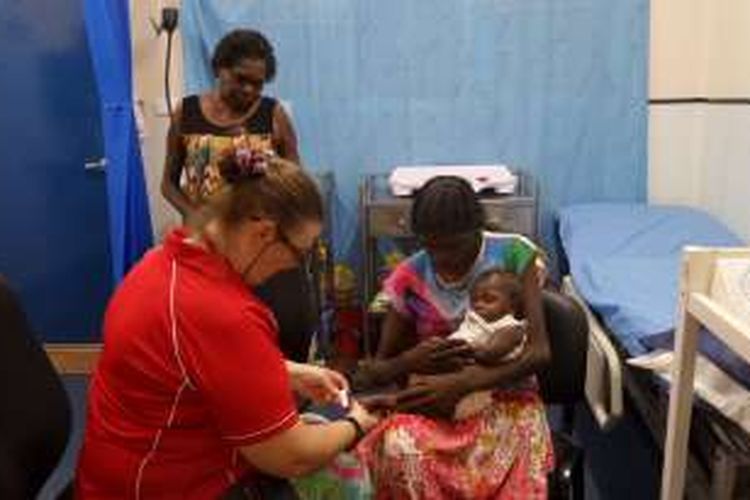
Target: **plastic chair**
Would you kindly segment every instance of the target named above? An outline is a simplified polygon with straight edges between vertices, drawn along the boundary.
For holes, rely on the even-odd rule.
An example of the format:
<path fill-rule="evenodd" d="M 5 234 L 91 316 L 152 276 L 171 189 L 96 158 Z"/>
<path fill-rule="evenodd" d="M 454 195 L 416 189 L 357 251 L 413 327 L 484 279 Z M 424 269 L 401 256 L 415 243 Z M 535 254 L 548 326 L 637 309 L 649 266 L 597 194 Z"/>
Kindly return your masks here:
<path fill-rule="evenodd" d="M 71 409 L 63 384 L 43 349 L 33 336 L 28 322 L 19 302 L 4 279 L 0 276 L 0 499 L 26 499 L 35 497 L 58 463 L 66 447 L 70 432 L 71 420 Z"/>
<path fill-rule="evenodd" d="M 563 410 L 563 420 L 561 429 L 553 433 L 556 466 L 549 478 L 549 500 L 579 500 L 584 498 L 583 463 L 584 450 L 575 444 L 572 437 L 576 404 L 585 398 L 584 388 L 586 373 L 589 329 L 585 314 L 578 304 L 568 296 L 545 290 L 542 299 L 552 358 L 550 364 L 538 377 L 542 396 L 546 404 L 561 405 Z"/>

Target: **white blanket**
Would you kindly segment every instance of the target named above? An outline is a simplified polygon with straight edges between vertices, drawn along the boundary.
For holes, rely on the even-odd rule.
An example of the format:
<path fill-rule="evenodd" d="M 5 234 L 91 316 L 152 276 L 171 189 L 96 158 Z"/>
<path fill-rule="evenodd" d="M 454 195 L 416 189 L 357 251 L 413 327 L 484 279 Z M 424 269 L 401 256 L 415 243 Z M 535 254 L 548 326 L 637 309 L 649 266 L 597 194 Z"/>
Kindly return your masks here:
<path fill-rule="evenodd" d="M 742 427 L 746 432 L 750 433 L 750 393 L 705 357 L 699 354 L 696 359 L 694 386 L 697 394 L 727 417 Z M 671 378 L 671 370 L 674 354 L 672 350 L 656 350 L 647 354 L 627 360 L 627 364 L 652 371 L 668 382 Z"/>
<path fill-rule="evenodd" d="M 712 281 L 710 293 L 712 298 L 726 308 L 733 316 L 746 325 L 750 325 L 750 259 L 732 258 L 721 258 L 717 260 L 716 269 Z"/>

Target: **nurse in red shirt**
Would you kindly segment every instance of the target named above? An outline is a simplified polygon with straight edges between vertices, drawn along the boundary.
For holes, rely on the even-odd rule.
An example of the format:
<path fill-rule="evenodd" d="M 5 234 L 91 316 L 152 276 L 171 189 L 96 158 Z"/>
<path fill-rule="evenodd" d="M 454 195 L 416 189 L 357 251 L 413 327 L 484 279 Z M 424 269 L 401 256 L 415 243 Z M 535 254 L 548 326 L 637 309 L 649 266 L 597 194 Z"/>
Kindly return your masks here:
<path fill-rule="evenodd" d="M 347 417 L 329 424 L 307 425 L 299 419 L 292 392 L 318 400 L 331 400 L 347 383 L 340 374 L 323 368 L 284 361 L 276 343 L 277 325 L 270 311 L 247 289 L 280 271 L 297 267 L 320 233 L 323 208 L 320 194 L 313 180 L 296 165 L 240 149 L 221 166 L 228 184 L 208 202 L 191 229 L 173 231 L 163 245 L 151 251 L 133 268 L 113 296 L 105 316 L 103 354 L 92 379 L 84 444 L 76 476 L 77 498 L 216 498 L 242 478 L 252 484 L 253 473 L 261 472 L 282 477 L 300 476 L 323 466 L 378 422 L 376 418 L 355 401 Z"/>

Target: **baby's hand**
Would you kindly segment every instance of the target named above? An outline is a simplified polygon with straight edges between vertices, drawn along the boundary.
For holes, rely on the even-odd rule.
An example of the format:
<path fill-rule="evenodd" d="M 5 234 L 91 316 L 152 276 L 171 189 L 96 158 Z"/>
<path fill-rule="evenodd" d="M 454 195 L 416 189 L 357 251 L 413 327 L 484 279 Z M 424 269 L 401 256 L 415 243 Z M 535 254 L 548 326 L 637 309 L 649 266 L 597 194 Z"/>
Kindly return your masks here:
<path fill-rule="evenodd" d="M 484 343 L 478 346 L 474 346 L 474 353 L 476 361 L 481 364 L 488 365 L 496 365 L 501 364 L 506 361 L 504 357 L 510 353 L 524 342 L 526 331 L 525 325 L 514 325 L 505 327 L 495 333 Z"/>

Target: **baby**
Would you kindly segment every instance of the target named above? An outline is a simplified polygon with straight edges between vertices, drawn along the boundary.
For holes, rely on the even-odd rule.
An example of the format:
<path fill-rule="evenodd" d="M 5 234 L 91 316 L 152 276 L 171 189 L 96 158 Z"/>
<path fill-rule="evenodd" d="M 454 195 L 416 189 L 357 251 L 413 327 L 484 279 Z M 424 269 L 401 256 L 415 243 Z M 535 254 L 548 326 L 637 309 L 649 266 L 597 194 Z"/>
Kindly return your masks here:
<path fill-rule="evenodd" d="M 479 275 L 472 284 L 470 292 L 470 306 L 460 327 L 448 337 L 466 340 L 476 351 L 477 363 L 495 365 L 515 359 L 522 353 L 526 343 L 525 321 L 518 319 L 522 311 L 522 285 L 517 275 L 498 268 L 490 268 Z M 454 419 L 463 419 L 475 415 L 491 404 L 492 396 L 491 391 L 479 391 L 464 397 L 456 407 Z"/>

